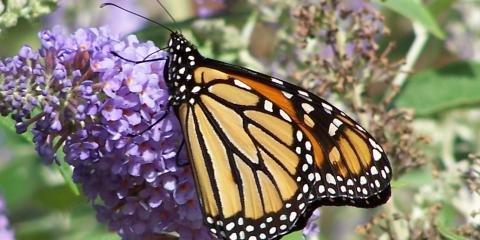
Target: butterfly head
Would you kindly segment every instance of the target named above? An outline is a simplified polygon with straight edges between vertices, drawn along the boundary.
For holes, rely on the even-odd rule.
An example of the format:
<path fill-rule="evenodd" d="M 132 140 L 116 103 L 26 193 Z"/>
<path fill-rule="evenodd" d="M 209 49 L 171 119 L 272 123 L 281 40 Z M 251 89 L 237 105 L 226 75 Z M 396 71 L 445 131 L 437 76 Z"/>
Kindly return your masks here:
<path fill-rule="evenodd" d="M 174 102 L 173 100 L 174 105 L 180 102 L 186 98 L 188 94 L 185 90 L 186 89 L 193 84 L 193 71 L 197 64 L 203 57 L 199 53 L 195 46 L 188 41 L 183 35 L 177 32 L 172 32 L 168 44 L 168 52 L 169 58 L 168 63 L 168 67 L 166 67 L 167 84 L 173 96 Z"/>

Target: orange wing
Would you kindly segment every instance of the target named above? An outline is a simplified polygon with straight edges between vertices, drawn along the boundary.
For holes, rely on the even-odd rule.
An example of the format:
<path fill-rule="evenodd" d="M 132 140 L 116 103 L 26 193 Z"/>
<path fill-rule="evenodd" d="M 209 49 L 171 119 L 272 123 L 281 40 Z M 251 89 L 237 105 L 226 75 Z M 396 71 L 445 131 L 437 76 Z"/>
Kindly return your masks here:
<path fill-rule="evenodd" d="M 202 87 L 192 89 L 197 95 L 189 101 L 181 104 L 177 109 L 183 128 L 201 203 L 209 230 L 219 237 L 233 239 L 248 239 L 253 236 L 262 239 L 275 239 L 288 232 L 302 228 L 313 210 L 320 205 L 350 205 L 362 207 L 372 207 L 386 201 L 390 194 L 390 168 L 386 156 L 370 135 L 344 114 L 323 100 L 288 83 L 257 73 L 223 64 L 221 70 L 198 66 L 194 71 L 194 82 Z"/>
<path fill-rule="evenodd" d="M 227 78 L 218 71 L 199 67 L 196 72 L 200 79 L 194 78 L 204 85 L 193 103 L 184 103 L 179 107 L 178 114 L 182 123 L 200 197 L 207 224 L 212 232 L 221 237 L 244 239 L 254 236 L 260 239 L 274 239 L 292 230 L 307 212 L 308 203 L 314 198 L 313 189 L 314 181 L 308 178 L 308 173 L 314 172 L 314 164 L 303 165 L 308 160 L 295 152 L 295 147 L 304 144 L 295 137 L 302 130 L 283 117 L 264 111 L 259 104 L 264 104 L 265 98 L 253 92 L 251 88 L 238 81 Z"/>
<path fill-rule="evenodd" d="M 309 177 L 316 179 L 315 188 L 317 201 L 312 205 L 316 206 L 325 205 L 349 205 L 368 208 L 377 206 L 386 202 L 390 196 L 391 167 L 386 155 L 381 147 L 368 132 L 343 112 L 317 96 L 287 82 L 258 73 L 249 73 L 255 77 L 244 75 L 234 68 L 230 69 L 226 68 L 230 78 L 238 80 L 250 87 L 259 95 L 263 96 L 279 109 L 264 108 L 265 110 L 281 116 L 286 115 L 292 120 L 292 124 L 296 124 L 302 133 L 297 135 L 298 140 L 305 138 L 305 145 L 296 147 L 296 154 L 303 154 L 307 160 L 311 159 L 315 162 L 316 172 Z M 314 152 L 311 157 L 308 151 Z"/>
<path fill-rule="evenodd" d="M 322 99 L 293 85 L 247 69 L 204 58 L 192 44 L 181 33 L 172 32 L 168 47 L 166 74 L 167 84 L 172 94 L 169 103 L 174 106 L 182 125 L 206 224 L 217 237 L 232 239 L 275 239 L 291 231 L 304 227 L 306 221 L 316 207 L 322 205 L 351 205 L 361 207 L 374 207 L 388 200 L 390 193 L 391 168 L 383 150 L 367 132 L 345 114 Z"/>

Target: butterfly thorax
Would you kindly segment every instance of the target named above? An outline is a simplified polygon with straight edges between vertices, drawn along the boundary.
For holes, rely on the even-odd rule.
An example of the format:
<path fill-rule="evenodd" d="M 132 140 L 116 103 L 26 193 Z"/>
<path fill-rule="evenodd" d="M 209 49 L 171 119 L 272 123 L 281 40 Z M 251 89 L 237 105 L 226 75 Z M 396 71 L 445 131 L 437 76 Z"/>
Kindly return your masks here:
<path fill-rule="evenodd" d="M 173 106 L 177 106 L 184 102 L 189 101 L 192 95 L 192 90 L 194 87 L 194 70 L 198 61 L 204 58 L 198 53 L 198 51 L 184 36 L 179 33 L 171 33 L 168 45 L 169 58 L 167 62 L 166 81 L 171 93 L 171 102 Z"/>

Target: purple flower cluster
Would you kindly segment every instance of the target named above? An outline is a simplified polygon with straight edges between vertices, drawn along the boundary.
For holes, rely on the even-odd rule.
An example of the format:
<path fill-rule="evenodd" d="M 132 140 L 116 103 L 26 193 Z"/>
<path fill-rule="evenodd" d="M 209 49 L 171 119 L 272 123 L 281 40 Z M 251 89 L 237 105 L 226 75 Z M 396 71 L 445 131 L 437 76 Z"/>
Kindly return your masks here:
<path fill-rule="evenodd" d="M 320 208 L 316 208 L 318 209 L 314 210 L 310 218 L 307 223 L 306 227 L 303 230 L 303 235 L 307 237 L 307 239 L 313 238 L 311 239 L 313 239 L 317 238 L 320 234 L 320 230 L 319 221 L 321 214 Z"/>
<path fill-rule="evenodd" d="M 0 239 L 3 240 L 14 240 L 15 238 L 13 230 L 11 230 L 9 223 L 9 221 L 6 215 L 6 212 L 5 203 L 2 197 L 0 195 Z"/>
<path fill-rule="evenodd" d="M 152 239 L 162 232 L 176 232 L 184 239 L 210 239 L 208 232 L 203 226 L 202 217 L 189 166 L 179 166 L 176 162 L 186 162 L 185 150 L 180 148 L 182 136 L 178 121 L 171 111 L 161 122 L 148 131 L 136 136 L 168 112 L 167 105 L 168 93 L 163 74 L 164 61 L 139 64 L 130 63 L 113 56 L 110 51 L 116 52 L 128 59 L 139 60 L 159 49 L 150 42 L 140 43 L 134 35 L 121 40 L 107 29 L 81 29 L 67 37 L 59 28 L 39 32 L 41 47 L 38 52 L 27 46 L 23 47 L 17 56 L 0 61 L 0 112 L 4 115 L 11 115 L 17 123 L 17 132 L 24 132 L 31 126 L 37 151 L 49 163 L 56 160 L 56 151 L 63 147 L 66 162 L 73 167 L 74 181 L 81 185 L 86 196 L 94 203 L 99 220 L 108 224 L 109 228 L 119 233 L 123 239 Z M 164 56 L 164 52 L 160 51 L 150 57 L 155 58 Z"/>

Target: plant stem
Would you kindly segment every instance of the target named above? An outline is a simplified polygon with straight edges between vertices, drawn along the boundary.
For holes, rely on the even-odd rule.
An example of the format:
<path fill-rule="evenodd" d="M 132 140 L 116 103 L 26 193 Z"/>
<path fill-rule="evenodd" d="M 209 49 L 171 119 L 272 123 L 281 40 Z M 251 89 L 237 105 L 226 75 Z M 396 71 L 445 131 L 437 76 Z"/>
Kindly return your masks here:
<path fill-rule="evenodd" d="M 413 22 L 413 29 L 415 33 L 415 38 L 406 56 L 405 63 L 400 69 L 394 79 L 392 83 L 392 87 L 390 93 L 385 96 L 390 96 L 386 99 L 392 99 L 399 91 L 405 82 L 407 78 L 413 71 L 413 69 L 425 46 L 428 41 L 429 37 L 427 29 L 417 22 Z"/>
<path fill-rule="evenodd" d="M 413 69 L 425 46 L 428 41 L 429 37 L 427 29 L 417 22 L 413 22 L 413 27 L 415 34 L 415 38 L 406 56 L 405 63 L 399 70 L 393 81 L 390 93 L 386 95 L 388 99 L 393 99 L 398 92 L 406 81 L 408 76 L 412 73 Z M 408 232 L 404 231 L 404 227 L 399 222 L 394 219 L 390 219 L 389 223 L 393 233 L 396 235 L 396 239 L 402 240 L 407 239 L 412 236 L 408 236 Z M 392 199 L 385 206 L 385 210 L 389 216 L 392 216 L 398 212 Z"/>

